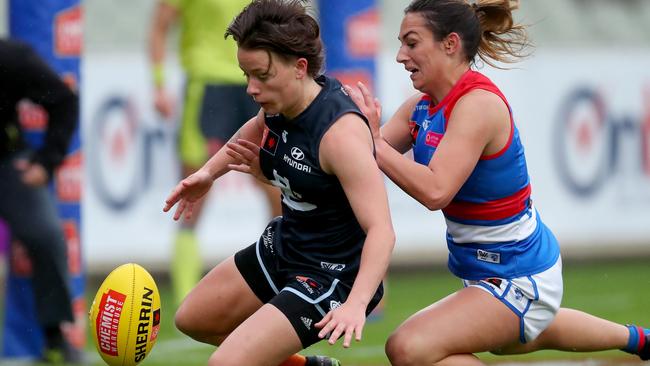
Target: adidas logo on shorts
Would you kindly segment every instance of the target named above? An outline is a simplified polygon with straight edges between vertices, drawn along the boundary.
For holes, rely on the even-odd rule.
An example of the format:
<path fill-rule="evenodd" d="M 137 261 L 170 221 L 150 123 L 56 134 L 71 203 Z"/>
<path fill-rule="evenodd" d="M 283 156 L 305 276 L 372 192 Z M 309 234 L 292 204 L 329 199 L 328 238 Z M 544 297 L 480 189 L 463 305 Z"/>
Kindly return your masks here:
<path fill-rule="evenodd" d="M 303 323 L 309 331 L 311 329 L 312 321 L 312 319 L 302 316 L 301 319 Z"/>

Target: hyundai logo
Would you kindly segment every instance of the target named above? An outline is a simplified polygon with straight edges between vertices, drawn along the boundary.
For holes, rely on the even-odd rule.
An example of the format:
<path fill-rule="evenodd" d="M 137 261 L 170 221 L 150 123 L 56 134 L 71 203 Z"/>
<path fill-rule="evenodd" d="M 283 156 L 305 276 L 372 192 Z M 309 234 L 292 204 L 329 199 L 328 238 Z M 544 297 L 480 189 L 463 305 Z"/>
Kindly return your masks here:
<path fill-rule="evenodd" d="M 291 155 L 295 160 L 300 161 L 304 159 L 304 153 L 300 149 L 296 147 L 292 147 L 290 151 Z"/>

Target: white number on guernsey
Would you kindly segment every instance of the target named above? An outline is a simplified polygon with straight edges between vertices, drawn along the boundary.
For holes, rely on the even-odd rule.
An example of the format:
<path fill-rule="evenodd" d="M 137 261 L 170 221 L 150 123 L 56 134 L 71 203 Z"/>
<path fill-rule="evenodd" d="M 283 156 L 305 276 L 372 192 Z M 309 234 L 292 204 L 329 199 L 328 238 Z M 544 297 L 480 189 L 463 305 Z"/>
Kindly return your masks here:
<path fill-rule="evenodd" d="M 274 178 L 275 179 L 271 181 L 275 187 L 276 186 L 280 188 L 282 192 L 282 199 L 285 204 L 292 209 L 298 211 L 310 211 L 316 208 L 317 206 L 313 204 L 306 202 L 302 202 L 300 201 L 302 198 L 300 194 L 292 191 L 290 185 L 288 178 L 283 177 L 279 175 L 275 169 L 273 171 Z"/>

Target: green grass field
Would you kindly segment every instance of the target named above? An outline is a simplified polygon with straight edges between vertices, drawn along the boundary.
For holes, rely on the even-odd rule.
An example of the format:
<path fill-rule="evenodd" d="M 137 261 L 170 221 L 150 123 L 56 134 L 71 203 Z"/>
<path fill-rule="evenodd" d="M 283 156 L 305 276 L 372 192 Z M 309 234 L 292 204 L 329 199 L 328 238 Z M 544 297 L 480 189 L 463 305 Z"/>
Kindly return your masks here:
<path fill-rule="evenodd" d="M 650 258 L 623 261 L 587 263 L 564 263 L 565 293 L 563 306 L 575 308 L 621 323 L 634 323 L 650 325 Z M 348 349 L 343 349 L 339 343 L 333 346 L 318 344 L 304 351 L 303 354 L 326 354 L 339 358 L 345 366 L 359 365 L 364 366 L 389 365 L 383 351 L 384 341 L 393 329 L 411 314 L 459 288 L 460 282 L 443 267 L 425 271 L 391 271 L 387 284 L 387 304 L 380 319 L 367 323 L 362 342 L 354 344 Z M 204 365 L 214 348 L 191 340 L 175 330 L 173 323 L 173 310 L 169 288 L 164 280 L 160 278 L 159 283 L 163 302 L 161 331 L 158 342 L 151 353 L 141 364 L 145 366 L 170 365 Z M 612 351 L 586 354 L 546 351 L 520 356 L 497 356 L 481 353 L 480 358 L 491 364 L 505 362 L 529 362 L 545 360 L 564 360 L 605 359 L 610 364 L 639 359 L 618 351 Z M 92 344 L 92 339 L 88 338 L 88 352 L 93 365 L 103 365 Z M 89 304 L 99 284 L 92 280 L 88 285 Z"/>

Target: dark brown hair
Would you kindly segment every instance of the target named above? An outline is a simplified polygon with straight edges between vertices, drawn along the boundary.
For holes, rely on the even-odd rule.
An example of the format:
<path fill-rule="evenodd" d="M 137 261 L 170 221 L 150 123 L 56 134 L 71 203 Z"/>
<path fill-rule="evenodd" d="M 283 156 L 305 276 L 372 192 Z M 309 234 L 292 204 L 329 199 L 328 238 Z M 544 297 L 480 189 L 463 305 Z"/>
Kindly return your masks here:
<path fill-rule="evenodd" d="M 324 55 L 319 26 L 315 19 L 307 13 L 304 0 L 254 0 L 235 18 L 226 31 L 224 37 L 232 36 L 237 43 L 238 47 L 253 50 L 258 49 L 273 53 L 286 60 L 292 57 L 301 57 L 306 59 L 308 63 L 308 74 L 314 78 L 320 74 L 324 61 Z"/>
<path fill-rule="evenodd" d="M 477 55 L 486 63 L 496 67 L 494 61 L 512 63 L 523 57 L 528 56 L 530 43 L 527 37 L 525 26 L 515 23 L 511 12 L 519 7 L 519 0 L 477 0 L 470 3 L 464 0 L 415 0 L 405 9 L 405 13 L 420 13 L 427 21 L 428 25 L 436 40 L 440 41 L 453 32 L 457 33 L 462 40 L 463 50 L 468 61 L 472 63 Z"/>

